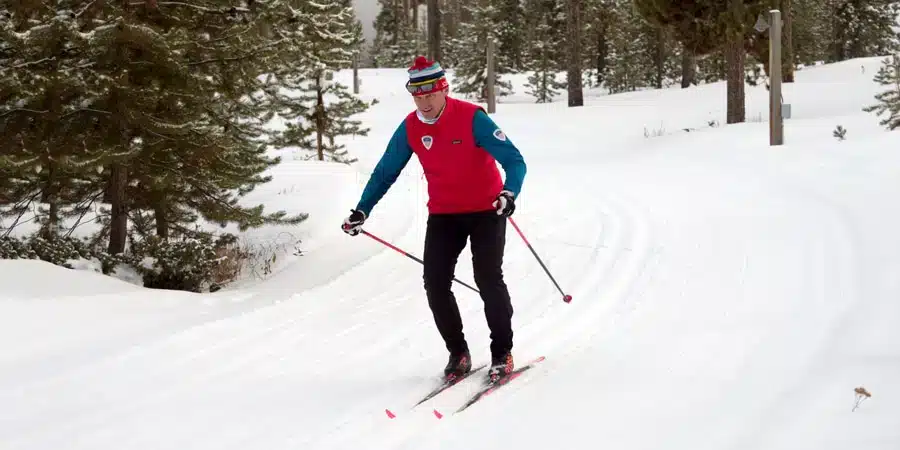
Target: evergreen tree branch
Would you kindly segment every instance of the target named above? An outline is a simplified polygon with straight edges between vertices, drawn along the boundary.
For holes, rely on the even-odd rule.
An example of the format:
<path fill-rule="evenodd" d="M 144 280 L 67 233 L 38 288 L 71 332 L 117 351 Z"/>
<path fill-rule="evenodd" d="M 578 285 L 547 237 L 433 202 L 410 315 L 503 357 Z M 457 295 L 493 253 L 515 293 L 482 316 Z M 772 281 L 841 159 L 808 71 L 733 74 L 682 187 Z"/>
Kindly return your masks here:
<path fill-rule="evenodd" d="M 27 112 L 37 114 L 46 114 L 50 112 L 49 110 L 35 110 L 24 108 L 17 108 L 8 111 L 4 113 L 0 114 L 0 117 L 4 117 L 8 115 L 10 115 L 17 112 Z"/>
<path fill-rule="evenodd" d="M 238 12 L 245 13 L 250 13 L 249 9 L 245 7 L 235 7 L 235 6 L 216 8 L 205 7 L 176 1 L 159 1 L 156 5 L 161 6 L 188 7 L 205 13 L 220 14 L 234 14 Z M 132 6 L 141 6 L 146 3 L 142 1 L 140 2 L 135 2 L 128 4 Z"/>
<path fill-rule="evenodd" d="M 189 66 L 194 66 L 220 62 L 231 62 L 245 60 L 253 58 L 257 56 L 264 51 L 278 46 L 286 42 L 286 39 L 282 39 L 265 45 L 260 46 L 245 53 L 246 54 L 231 57 L 215 58 L 211 58 L 199 61 L 189 62 L 186 64 Z"/>

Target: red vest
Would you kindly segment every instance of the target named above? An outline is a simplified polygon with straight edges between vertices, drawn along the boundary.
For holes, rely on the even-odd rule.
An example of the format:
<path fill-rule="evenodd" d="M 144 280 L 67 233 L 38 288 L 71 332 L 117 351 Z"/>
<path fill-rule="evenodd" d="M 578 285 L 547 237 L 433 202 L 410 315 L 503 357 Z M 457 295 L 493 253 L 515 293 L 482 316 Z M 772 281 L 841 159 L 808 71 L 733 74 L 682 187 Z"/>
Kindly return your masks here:
<path fill-rule="evenodd" d="M 405 121 L 408 142 L 422 165 L 428 186 L 428 210 L 432 214 L 473 212 L 494 209 L 492 204 L 503 187 L 503 181 L 495 160 L 487 151 L 476 145 L 473 130 L 473 121 L 476 111 L 482 108 L 474 104 L 447 97 L 444 110 L 435 124 L 422 123 L 414 111 L 408 115 Z"/>

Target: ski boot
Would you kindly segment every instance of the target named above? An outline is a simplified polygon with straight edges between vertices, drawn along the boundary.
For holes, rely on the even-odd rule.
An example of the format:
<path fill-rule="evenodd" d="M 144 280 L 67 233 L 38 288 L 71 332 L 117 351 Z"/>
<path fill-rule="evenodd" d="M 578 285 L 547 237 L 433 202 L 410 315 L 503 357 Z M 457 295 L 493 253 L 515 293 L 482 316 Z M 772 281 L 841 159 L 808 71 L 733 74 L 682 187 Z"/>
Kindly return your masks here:
<path fill-rule="evenodd" d="M 514 369 L 514 362 L 511 353 L 507 352 L 505 354 L 492 356 L 492 363 L 488 375 L 490 383 L 494 383 L 500 379 L 511 374 Z"/>
<path fill-rule="evenodd" d="M 468 350 L 460 352 L 455 352 L 450 354 L 448 362 L 444 370 L 445 379 L 449 381 L 465 375 L 471 371 L 472 365 L 470 353 Z"/>

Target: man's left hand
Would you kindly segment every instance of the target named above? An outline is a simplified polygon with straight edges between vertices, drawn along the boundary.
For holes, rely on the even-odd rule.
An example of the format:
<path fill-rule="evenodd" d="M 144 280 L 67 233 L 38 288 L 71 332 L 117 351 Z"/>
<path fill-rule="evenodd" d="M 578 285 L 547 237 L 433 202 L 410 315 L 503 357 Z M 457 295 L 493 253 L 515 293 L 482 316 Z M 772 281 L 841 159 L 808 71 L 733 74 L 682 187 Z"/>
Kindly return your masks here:
<path fill-rule="evenodd" d="M 512 192 L 504 190 L 499 193 L 494 202 L 493 205 L 496 209 L 497 214 L 503 217 L 508 217 L 512 215 L 515 209 L 514 196 Z"/>

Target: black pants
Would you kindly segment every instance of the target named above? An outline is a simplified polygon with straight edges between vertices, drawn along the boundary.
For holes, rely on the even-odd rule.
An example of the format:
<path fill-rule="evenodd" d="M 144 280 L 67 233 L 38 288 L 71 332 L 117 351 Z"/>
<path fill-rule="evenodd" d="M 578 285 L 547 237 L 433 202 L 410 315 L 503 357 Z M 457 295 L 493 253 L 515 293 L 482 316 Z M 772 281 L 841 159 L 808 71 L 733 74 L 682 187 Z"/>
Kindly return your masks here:
<path fill-rule="evenodd" d="M 468 349 L 458 306 L 451 285 L 459 255 L 470 239 L 475 281 L 484 303 L 486 320 L 490 331 L 492 355 L 499 356 L 512 349 L 513 334 L 511 324 L 513 310 L 508 290 L 503 278 L 502 268 L 506 231 L 506 219 L 497 215 L 493 209 L 489 211 L 459 214 L 433 214 L 428 217 L 424 250 L 424 285 L 431 310 L 439 332 L 443 338 L 449 351 L 454 352 Z"/>

